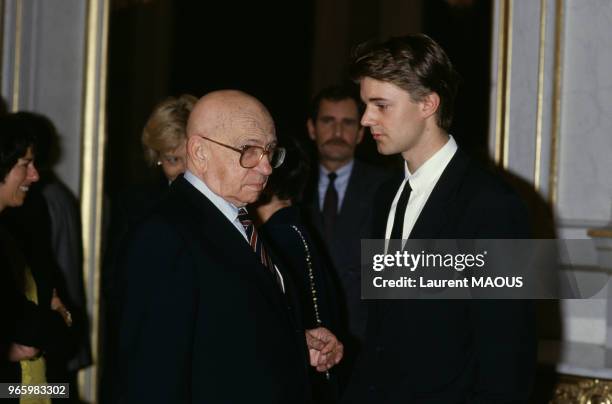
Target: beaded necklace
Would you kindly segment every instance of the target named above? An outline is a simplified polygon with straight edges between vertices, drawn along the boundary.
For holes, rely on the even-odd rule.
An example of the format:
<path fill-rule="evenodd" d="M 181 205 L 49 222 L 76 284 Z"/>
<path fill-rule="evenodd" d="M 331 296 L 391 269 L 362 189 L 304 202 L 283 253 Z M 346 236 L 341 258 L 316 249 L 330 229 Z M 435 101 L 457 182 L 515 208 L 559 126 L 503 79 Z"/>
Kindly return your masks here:
<path fill-rule="evenodd" d="M 294 224 L 290 226 L 296 231 L 300 238 L 303 244 L 305 252 L 309 279 L 310 289 L 313 305 L 315 316 L 315 320 L 318 326 L 322 324 L 319 313 L 318 304 L 317 293 L 315 285 L 312 261 L 308 245 L 302 233 Z"/>

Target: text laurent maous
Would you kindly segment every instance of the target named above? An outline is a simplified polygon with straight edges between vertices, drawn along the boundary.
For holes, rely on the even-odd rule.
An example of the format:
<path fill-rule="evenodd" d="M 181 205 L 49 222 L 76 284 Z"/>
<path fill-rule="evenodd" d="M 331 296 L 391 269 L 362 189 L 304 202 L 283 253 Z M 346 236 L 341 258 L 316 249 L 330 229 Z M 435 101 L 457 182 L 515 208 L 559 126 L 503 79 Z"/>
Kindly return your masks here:
<path fill-rule="evenodd" d="M 523 276 L 513 277 L 476 277 L 469 279 L 453 279 L 455 280 L 439 279 L 435 280 L 418 277 L 418 286 L 417 279 L 411 278 L 405 276 L 398 279 L 387 280 L 380 277 L 373 277 L 373 283 L 374 287 L 379 288 L 466 288 L 519 288 L 523 286 Z"/>

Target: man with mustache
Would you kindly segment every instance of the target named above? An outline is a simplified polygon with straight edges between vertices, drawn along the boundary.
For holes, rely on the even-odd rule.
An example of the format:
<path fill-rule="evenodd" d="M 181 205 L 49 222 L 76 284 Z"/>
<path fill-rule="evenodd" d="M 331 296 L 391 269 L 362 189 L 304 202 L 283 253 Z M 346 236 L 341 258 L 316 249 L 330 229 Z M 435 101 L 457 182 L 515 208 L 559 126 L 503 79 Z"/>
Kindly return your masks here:
<path fill-rule="evenodd" d="M 310 138 L 316 143 L 319 165 L 305 194 L 306 215 L 319 239 L 325 246 L 329 256 L 328 263 L 332 268 L 339 287 L 340 322 L 349 333 L 340 339 L 345 343 L 345 357 L 340 367 L 340 387 L 349 374 L 365 333 L 366 309 L 360 298 L 360 239 L 370 237 L 371 207 L 376 188 L 387 178 L 383 170 L 355 159 L 355 149 L 362 140 L 365 131 L 360 122 L 362 106 L 356 86 L 351 83 L 324 88 L 313 99 L 307 127 Z"/>
<path fill-rule="evenodd" d="M 269 174 L 283 162 L 285 151 L 277 146 L 274 122 L 266 108 L 252 96 L 233 90 L 211 92 L 199 100 L 192 110 L 187 127 L 187 172 L 173 182 L 167 195 L 133 233 L 123 263 L 123 273 L 127 275 L 121 326 L 120 349 L 125 397 L 123 402 L 134 403 L 310 403 L 310 396 L 307 372 L 309 348 L 310 363 L 322 372 L 337 364 L 342 356 L 342 344 L 328 331 L 321 327 L 305 332 L 301 324 L 296 294 L 289 278 L 259 238 L 245 206 L 256 201 L 265 187 Z"/>

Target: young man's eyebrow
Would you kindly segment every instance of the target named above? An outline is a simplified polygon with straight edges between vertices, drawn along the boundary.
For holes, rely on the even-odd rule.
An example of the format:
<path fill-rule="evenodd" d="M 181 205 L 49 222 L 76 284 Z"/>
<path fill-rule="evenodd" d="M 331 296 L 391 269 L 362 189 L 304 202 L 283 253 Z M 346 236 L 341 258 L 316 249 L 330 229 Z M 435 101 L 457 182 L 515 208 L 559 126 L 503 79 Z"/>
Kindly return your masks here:
<path fill-rule="evenodd" d="M 373 98 L 369 98 L 366 100 L 370 102 L 383 101 L 388 101 L 388 99 L 381 97 L 371 97 Z"/>

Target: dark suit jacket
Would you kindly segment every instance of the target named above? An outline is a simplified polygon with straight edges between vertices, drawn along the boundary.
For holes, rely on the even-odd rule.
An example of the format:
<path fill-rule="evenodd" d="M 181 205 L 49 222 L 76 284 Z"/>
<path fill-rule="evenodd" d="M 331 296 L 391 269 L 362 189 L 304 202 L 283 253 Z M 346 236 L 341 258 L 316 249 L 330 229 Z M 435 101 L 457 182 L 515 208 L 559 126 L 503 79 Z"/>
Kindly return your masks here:
<path fill-rule="evenodd" d="M 0 215 L 0 382 L 21 382 L 21 368 L 18 362 L 8 362 L 6 355 L 11 343 L 17 343 L 38 348 L 42 351 L 46 360 L 47 382 L 66 382 L 66 360 L 74 351 L 75 343 L 73 329 L 68 328 L 58 312 L 51 310 L 52 290 L 56 289 L 67 307 L 71 307 L 62 293 L 61 280 L 50 247 L 48 211 L 41 195 L 34 191 L 28 198 L 22 207 L 6 209 Z M 32 302 L 25 297 L 25 268 L 29 268 L 36 284 L 38 305 Z"/>
<path fill-rule="evenodd" d="M 364 338 L 367 313 L 367 306 L 361 300 L 361 279 L 360 270 L 361 254 L 361 239 L 369 238 L 372 231 L 372 205 L 378 188 L 389 176 L 383 169 L 355 160 L 341 207 L 337 218 L 333 240 L 325 241 L 322 213 L 319 206 L 318 185 L 319 171 L 313 174 L 314 179 L 308 188 L 306 203 L 307 217 L 315 232 L 315 236 L 325 245 L 331 264 L 340 287 L 340 297 L 345 319 L 351 336 L 360 341 Z"/>
<path fill-rule="evenodd" d="M 323 265 L 318 249 L 312 241 L 309 233 L 303 225 L 297 208 L 291 206 L 277 210 L 259 229 L 259 234 L 265 239 L 266 243 L 277 256 L 290 275 L 301 303 L 301 316 L 303 324 L 307 329 L 318 327 L 312 298 L 312 294 L 304 244 L 298 233 L 290 226 L 296 226 L 306 240 L 312 266 L 317 299 L 318 313 L 323 326 L 336 333 L 338 320 L 336 297 L 332 286 L 333 282 L 330 278 L 329 269 Z"/>
<path fill-rule="evenodd" d="M 121 324 L 120 358 L 123 362 L 126 402 L 172 403 L 241 403 L 253 401 L 271 403 L 300 403 L 309 401 L 305 339 L 303 329 L 292 312 L 292 295 L 282 293 L 271 272 L 263 266 L 241 234 L 210 201 L 181 177 L 174 182 L 167 196 L 152 213 L 135 231 L 123 260 L 126 279 L 125 303 Z M 290 290 L 289 276 L 283 277 Z"/>
<path fill-rule="evenodd" d="M 103 265 L 101 277 L 101 298 L 102 314 L 101 338 L 102 354 L 99 362 L 101 375 L 99 400 L 101 404 L 115 404 L 122 393 L 120 384 L 118 381 L 120 364 L 118 351 L 121 307 L 121 299 L 118 295 L 125 280 L 120 261 L 121 255 L 131 231 L 151 213 L 170 188 L 167 180 L 162 174 L 157 182 L 141 184 L 136 184 L 115 194 L 110 200 L 110 217 L 107 235 L 104 240 L 108 240 L 104 253 Z"/>
<path fill-rule="evenodd" d="M 522 301 L 477 300 L 379 300 L 370 302 L 366 341 L 363 354 L 345 399 L 346 403 L 507 403 L 527 402 L 535 370 L 536 346 L 534 308 L 532 302 Z M 497 179 L 477 167 L 462 151 L 458 150 L 440 178 L 415 224 L 410 239 L 462 239 L 528 238 L 528 228 L 526 211 L 516 195 Z M 394 196 L 404 176 L 384 185 L 375 209 L 380 214 L 375 220 L 375 238 L 384 238 L 386 219 Z"/>
<path fill-rule="evenodd" d="M 332 285 L 328 268 L 324 267 L 317 247 L 312 241 L 309 233 L 303 225 L 297 208 L 291 206 L 277 210 L 259 229 L 260 236 L 265 237 L 267 244 L 277 255 L 282 262 L 295 286 L 300 300 L 302 320 L 305 328 L 309 329 L 324 326 L 338 336 L 338 318 L 336 297 Z M 311 368 L 310 375 L 314 400 L 318 403 L 334 403 L 338 402 L 338 396 L 335 373 L 335 369 L 330 370 L 331 376 L 328 380 L 325 374 Z M 307 244 L 309 259 L 311 264 L 317 307 L 318 317 L 322 324 L 317 324 L 317 315 L 315 311 L 304 242 L 292 226 L 298 228 Z"/>

